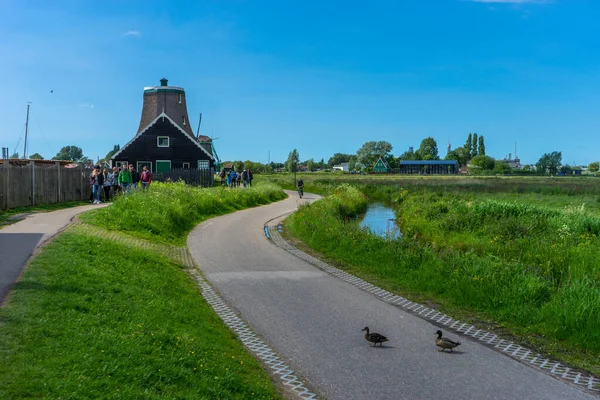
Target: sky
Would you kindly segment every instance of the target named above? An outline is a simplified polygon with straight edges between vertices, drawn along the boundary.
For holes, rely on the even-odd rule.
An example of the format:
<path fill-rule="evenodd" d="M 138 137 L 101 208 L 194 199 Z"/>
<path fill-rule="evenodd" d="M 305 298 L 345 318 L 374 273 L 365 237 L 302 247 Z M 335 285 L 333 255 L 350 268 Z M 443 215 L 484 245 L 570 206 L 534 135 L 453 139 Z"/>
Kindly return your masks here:
<path fill-rule="evenodd" d="M 328 158 L 336 152 L 354 154 L 366 141 L 389 141 L 396 156 L 433 136 L 443 159 L 448 143 L 454 148 L 464 145 L 470 131 L 484 136 L 487 154 L 499 160 L 516 151 L 523 164 L 535 163 L 543 154 L 561 150 L 564 164 L 586 165 L 600 159 L 600 23 L 600 0 L 484 0 L 306 1 L 256 0 L 172 1 L 0 0 L 0 74 L 1 146 L 23 154 L 27 103 L 31 102 L 28 136 L 28 155 L 37 152 L 50 159 L 65 145 L 78 145 L 89 158 L 103 157 L 116 143 L 122 146 L 134 137 L 140 121 L 144 87 L 158 85 L 161 78 L 185 89 L 190 122 L 196 131 L 200 111 L 203 115 L 200 133 L 212 136 L 221 160 L 285 161 L 290 151 L 296 147 L 302 160 Z"/>

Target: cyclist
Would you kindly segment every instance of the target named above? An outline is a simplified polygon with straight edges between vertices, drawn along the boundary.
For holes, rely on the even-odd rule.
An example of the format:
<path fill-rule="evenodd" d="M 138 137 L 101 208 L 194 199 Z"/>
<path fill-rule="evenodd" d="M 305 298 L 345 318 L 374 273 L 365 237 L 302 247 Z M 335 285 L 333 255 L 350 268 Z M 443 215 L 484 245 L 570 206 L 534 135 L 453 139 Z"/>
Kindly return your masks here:
<path fill-rule="evenodd" d="M 300 199 L 303 195 L 303 187 L 304 185 L 303 180 L 301 177 L 297 182 L 297 186 Z"/>

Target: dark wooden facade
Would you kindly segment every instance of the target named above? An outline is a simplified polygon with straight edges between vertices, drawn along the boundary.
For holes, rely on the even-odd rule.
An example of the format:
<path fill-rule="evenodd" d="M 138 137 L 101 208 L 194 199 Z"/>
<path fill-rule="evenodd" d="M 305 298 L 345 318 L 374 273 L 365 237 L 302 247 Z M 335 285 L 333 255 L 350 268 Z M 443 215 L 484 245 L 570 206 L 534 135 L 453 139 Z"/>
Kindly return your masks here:
<path fill-rule="evenodd" d="M 157 172 L 157 161 L 161 164 L 161 168 L 165 167 L 166 161 L 170 161 L 170 169 L 198 169 L 200 164 L 201 169 L 214 170 L 214 161 L 212 155 L 192 136 L 188 134 L 165 114 L 161 114 L 147 127 L 139 132 L 134 138 L 112 157 L 111 162 L 112 166 L 118 166 L 122 163 L 133 164 L 139 172 L 144 165 L 149 165 L 152 172 Z M 168 138 L 168 147 L 159 146 L 158 137 Z"/>

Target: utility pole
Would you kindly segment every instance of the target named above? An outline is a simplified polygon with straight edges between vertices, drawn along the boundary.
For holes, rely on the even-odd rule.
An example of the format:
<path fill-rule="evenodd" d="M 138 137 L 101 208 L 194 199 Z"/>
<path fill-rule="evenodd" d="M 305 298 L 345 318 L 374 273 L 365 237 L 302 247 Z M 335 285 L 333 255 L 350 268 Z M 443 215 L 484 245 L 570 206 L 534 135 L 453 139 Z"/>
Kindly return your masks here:
<path fill-rule="evenodd" d="M 28 127 L 29 112 L 30 106 L 30 102 L 28 102 L 27 107 L 27 115 L 26 120 L 25 135 L 24 148 L 23 155 L 23 159 L 26 159 L 27 157 L 27 145 Z"/>

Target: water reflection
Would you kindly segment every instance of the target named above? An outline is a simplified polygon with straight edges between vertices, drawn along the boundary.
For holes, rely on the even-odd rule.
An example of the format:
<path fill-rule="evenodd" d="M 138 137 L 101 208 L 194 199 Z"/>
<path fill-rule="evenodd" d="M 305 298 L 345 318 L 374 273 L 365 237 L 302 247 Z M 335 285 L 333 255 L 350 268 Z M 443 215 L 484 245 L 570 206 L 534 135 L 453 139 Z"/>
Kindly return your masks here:
<path fill-rule="evenodd" d="M 401 233 L 399 228 L 396 223 L 396 219 L 394 211 L 390 208 L 381 203 L 373 203 L 368 205 L 367 211 L 359 226 L 362 228 L 367 228 L 374 234 L 393 239 L 401 238 Z"/>

